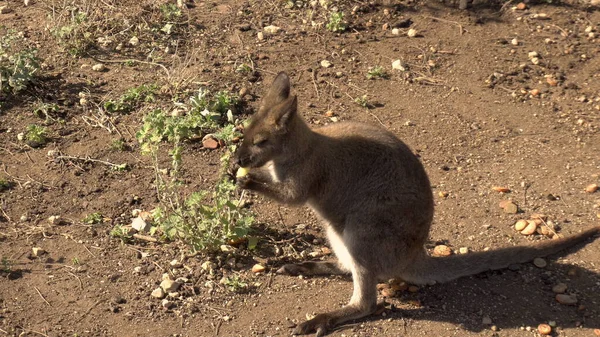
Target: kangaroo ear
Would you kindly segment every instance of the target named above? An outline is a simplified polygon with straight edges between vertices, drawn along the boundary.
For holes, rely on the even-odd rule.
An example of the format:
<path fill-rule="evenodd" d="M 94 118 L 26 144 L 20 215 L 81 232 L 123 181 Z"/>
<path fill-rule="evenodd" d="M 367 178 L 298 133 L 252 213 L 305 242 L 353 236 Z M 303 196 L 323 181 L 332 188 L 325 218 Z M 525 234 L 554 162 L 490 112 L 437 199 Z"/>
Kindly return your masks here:
<path fill-rule="evenodd" d="M 297 96 L 293 95 L 295 96 L 290 97 L 285 101 L 280 104 L 275 111 L 276 113 L 275 119 L 275 123 L 277 127 L 281 129 L 286 128 L 288 124 L 292 118 L 297 112 Z"/>
<path fill-rule="evenodd" d="M 289 97 L 290 93 L 290 80 L 288 76 L 285 72 L 280 72 L 276 77 L 272 83 L 270 88 L 263 100 L 263 106 L 271 106 L 278 105 Z"/>

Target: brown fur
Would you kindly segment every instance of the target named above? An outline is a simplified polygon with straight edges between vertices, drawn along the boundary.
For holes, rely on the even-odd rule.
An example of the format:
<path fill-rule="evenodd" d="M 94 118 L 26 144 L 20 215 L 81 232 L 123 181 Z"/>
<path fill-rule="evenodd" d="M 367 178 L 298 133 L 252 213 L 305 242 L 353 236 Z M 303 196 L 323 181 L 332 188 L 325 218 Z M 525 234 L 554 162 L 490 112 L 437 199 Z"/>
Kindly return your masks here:
<path fill-rule="evenodd" d="M 305 274 L 352 273 L 354 290 L 349 304 L 340 309 L 319 315 L 295 328 L 294 334 L 304 334 L 316 331 L 318 337 L 326 334 L 329 329 L 345 321 L 366 316 L 374 312 L 377 306 L 376 284 L 379 279 L 400 278 L 418 284 L 443 282 L 489 270 L 504 268 L 511 264 L 526 262 L 538 257 L 549 255 L 580 242 L 600 232 L 599 226 L 565 239 L 546 241 L 536 245 L 503 249 L 441 258 L 428 257 L 423 247 L 427 239 L 433 216 L 434 203 L 429 180 L 421 163 L 408 147 L 391 133 L 378 127 L 354 123 L 338 123 L 312 130 L 308 126 L 297 113 L 297 97 L 290 94 L 290 82 L 286 73 L 280 73 L 274 81 L 253 121 L 246 130 L 243 142 L 236 154 L 238 164 L 249 169 L 247 176 L 238 179 L 239 186 L 262 194 L 286 204 L 309 205 L 325 223 L 331 245 L 339 260 L 339 265 L 329 262 L 307 262 L 283 266 L 278 272 L 290 274 Z"/>

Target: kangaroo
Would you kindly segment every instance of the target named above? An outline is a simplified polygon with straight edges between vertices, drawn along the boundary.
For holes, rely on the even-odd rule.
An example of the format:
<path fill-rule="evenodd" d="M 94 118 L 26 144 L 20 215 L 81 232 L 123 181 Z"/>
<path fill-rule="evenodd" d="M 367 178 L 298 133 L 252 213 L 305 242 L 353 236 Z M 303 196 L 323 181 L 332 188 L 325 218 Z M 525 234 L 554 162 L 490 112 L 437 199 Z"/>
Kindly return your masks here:
<path fill-rule="evenodd" d="M 600 233 L 600 227 L 595 227 L 570 237 L 546 241 L 531 246 L 521 246 L 440 258 L 429 256 L 424 248 L 432 221 L 434 209 L 434 201 L 429 179 L 422 164 L 406 145 L 390 132 L 379 127 L 356 123 L 337 123 L 312 130 L 297 112 L 297 96 L 290 94 L 290 78 L 282 71 L 275 78 L 252 121 L 244 131 L 244 138 L 235 155 L 236 162 L 244 170 L 237 178 L 237 185 L 289 205 L 308 205 L 323 222 L 333 251 L 339 263 L 323 261 L 283 265 L 277 273 L 296 275 L 352 274 L 353 292 L 348 304 L 340 309 L 321 314 L 295 327 L 294 334 L 305 334 L 316 332 L 316 336 L 322 336 L 339 323 L 373 314 L 378 307 L 376 285 L 379 280 L 398 278 L 414 284 L 433 284 L 487 271 L 505 268 L 512 264 L 528 262 L 536 258 L 556 253 Z"/>

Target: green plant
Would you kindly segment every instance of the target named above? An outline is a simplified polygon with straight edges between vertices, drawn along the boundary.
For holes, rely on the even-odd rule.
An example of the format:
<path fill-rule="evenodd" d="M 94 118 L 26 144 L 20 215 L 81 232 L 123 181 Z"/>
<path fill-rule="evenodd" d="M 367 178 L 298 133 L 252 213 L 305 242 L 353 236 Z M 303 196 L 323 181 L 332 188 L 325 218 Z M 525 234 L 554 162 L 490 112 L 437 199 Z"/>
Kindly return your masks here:
<path fill-rule="evenodd" d="M 95 38 L 97 27 L 95 26 L 96 18 L 90 18 L 88 14 L 84 9 L 73 6 L 68 6 L 64 9 L 68 12 L 66 18 L 52 18 L 52 22 L 56 22 L 58 24 L 50 30 L 57 39 L 60 46 L 66 51 L 73 56 L 80 56 L 84 54 L 95 45 Z"/>
<path fill-rule="evenodd" d="M 33 147 L 39 147 L 44 145 L 48 142 L 47 131 L 45 127 L 40 126 L 32 124 L 27 127 L 26 133 L 25 131 L 23 138 L 27 144 Z"/>
<path fill-rule="evenodd" d="M 75 265 L 79 265 L 80 263 L 79 259 L 76 257 L 75 256 L 72 260 L 72 264 Z"/>
<path fill-rule="evenodd" d="M 198 94 L 190 98 L 189 105 L 181 103 L 176 104 L 183 110 L 187 110 L 187 114 L 181 115 L 168 115 L 160 109 L 153 110 L 144 117 L 142 128 L 136 135 L 143 154 L 150 154 L 156 152 L 158 144 L 164 140 L 173 145 L 171 152 L 173 170 L 178 171 L 181 160 L 181 142 L 204 133 L 216 130 L 225 123 L 235 123 L 231 110 L 237 103 L 236 98 L 229 93 L 221 91 L 212 96 L 207 90 L 200 89 Z"/>
<path fill-rule="evenodd" d="M 13 182 L 3 178 L 1 179 L 0 180 L 0 192 L 6 191 L 10 189 L 14 186 L 14 184 Z"/>
<path fill-rule="evenodd" d="M 103 218 L 102 214 L 98 212 L 93 213 L 89 214 L 88 214 L 82 221 L 87 224 L 97 224 L 102 223 L 104 219 Z"/>
<path fill-rule="evenodd" d="M 3 256 L 1 260 L 1 266 L 2 264 L 1 270 L 6 273 L 10 274 L 12 271 L 12 264 L 10 260 L 7 257 Z"/>
<path fill-rule="evenodd" d="M 144 122 L 137 136 L 143 154 L 151 155 L 154 161 L 155 181 L 160 204 L 154 211 L 155 231 L 159 231 L 166 239 L 180 239 L 189 244 L 194 251 L 207 251 L 216 249 L 220 245 L 246 236 L 254 219 L 251 214 L 240 206 L 235 194 L 235 184 L 227 177 L 226 172 L 234 146 L 230 145 L 222 159 L 221 177 L 213 191 L 204 191 L 193 192 L 183 199 L 180 195 L 180 183 L 178 175 L 182 161 L 181 153 L 184 140 L 212 131 L 213 136 L 230 144 L 232 139 L 238 136 L 231 110 L 236 104 L 235 97 L 225 91 L 212 95 L 206 90 L 200 90 L 198 94 L 192 97 L 188 104 L 178 103 L 178 107 L 188 113 L 184 114 L 166 114 L 160 109 L 149 112 L 144 118 Z M 158 166 L 158 147 L 165 140 L 171 147 L 170 154 L 172 158 L 170 176 L 166 176 Z"/>
<path fill-rule="evenodd" d="M 368 100 L 368 96 L 366 95 L 362 95 L 364 96 L 356 97 L 354 100 L 354 102 L 363 107 L 368 109 L 369 107 L 370 109 L 371 105 Z"/>
<path fill-rule="evenodd" d="M 112 113 L 128 113 L 134 109 L 138 107 L 141 102 L 150 102 L 154 101 L 156 92 L 157 90 L 157 86 L 153 84 L 149 85 L 144 84 L 137 87 L 131 88 L 126 91 L 119 99 L 115 100 L 110 100 L 104 103 L 104 108 L 107 112 Z"/>
<path fill-rule="evenodd" d="M 252 68 L 248 65 L 244 63 L 242 63 L 236 68 L 236 72 L 241 73 L 247 74 L 248 73 L 252 72 Z"/>
<path fill-rule="evenodd" d="M 33 108 L 33 113 L 40 118 L 44 118 L 45 119 L 47 123 L 53 121 L 55 120 L 52 116 L 52 115 L 59 111 L 59 107 L 57 104 L 53 103 L 45 103 L 41 101 Z"/>
<path fill-rule="evenodd" d="M 122 242 L 126 243 L 131 241 L 132 237 L 129 230 L 121 224 L 117 224 L 111 229 L 110 234 L 112 237 L 119 238 Z"/>
<path fill-rule="evenodd" d="M 181 10 L 176 4 L 172 3 L 166 3 L 168 4 L 163 4 L 160 6 L 160 10 L 165 21 L 172 21 L 182 16 L 182 12 Z"/>
<path fill-rule="evenodd" d="M 385 69 L 381 66 L 377 66 L 370 68 L 367 74 L 367 78 L 370 79 L 379 79 L 377 78 L 385 79 L 389 78 L 389 75 Z"/>
<path fill-rule="evenodd" d="M 247 291 L 248 289 L 248 284 L 244 282 L 240 276 L 238 275 L 235 275 L 224 278 L 223 283 L 231 292 L 238 293 L 243 293 Z"/>
<path fill-rule="evenodd" d="M 17 33 L 11 30 L 5 32 L 0 26 L 0 34 L 3 34 L 0 38 L 0 93 L 16 93 L 26 88 L 29 84 L 33 82 L 40 68 L 39 64 L 39 60 L 36 55 L 36 49 L 23 48 L 25 41 L 23 37 L 23 33 Z"/>
<path fill-rule="evenodd" d="M 127 145 L 123 139 L 115 139 L 111 142 L 110 147 L 110 149 L 113 151 L 126 151 L 127 149 Z"/>
<path fill-rule="evenodd" d="M 344 13 L 342 12 L 332 12 L 330 16 L 329 21 L 326 25 L 327 29 L 333 32 L 342 32 L 346 30 L 347 29 L 347 25 L 344 21 Z"/>

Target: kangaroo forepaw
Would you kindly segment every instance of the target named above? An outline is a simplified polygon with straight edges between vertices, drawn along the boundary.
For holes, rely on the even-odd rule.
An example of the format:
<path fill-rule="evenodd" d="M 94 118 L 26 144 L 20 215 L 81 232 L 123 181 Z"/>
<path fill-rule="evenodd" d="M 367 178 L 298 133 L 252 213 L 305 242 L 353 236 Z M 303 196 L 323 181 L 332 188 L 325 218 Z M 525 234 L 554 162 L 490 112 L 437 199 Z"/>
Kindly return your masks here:
<path fill-rule="evenodd" d="M 294 329 L 293 334 L 296 335 L 305 335 L 316 331 L 316 337 L 325 336 L 329 330 L 332 326 L 331 322 L 331 318 L 326 314 L 319 314 L 312 319 L 307 321 L 300 324 Z"/>

